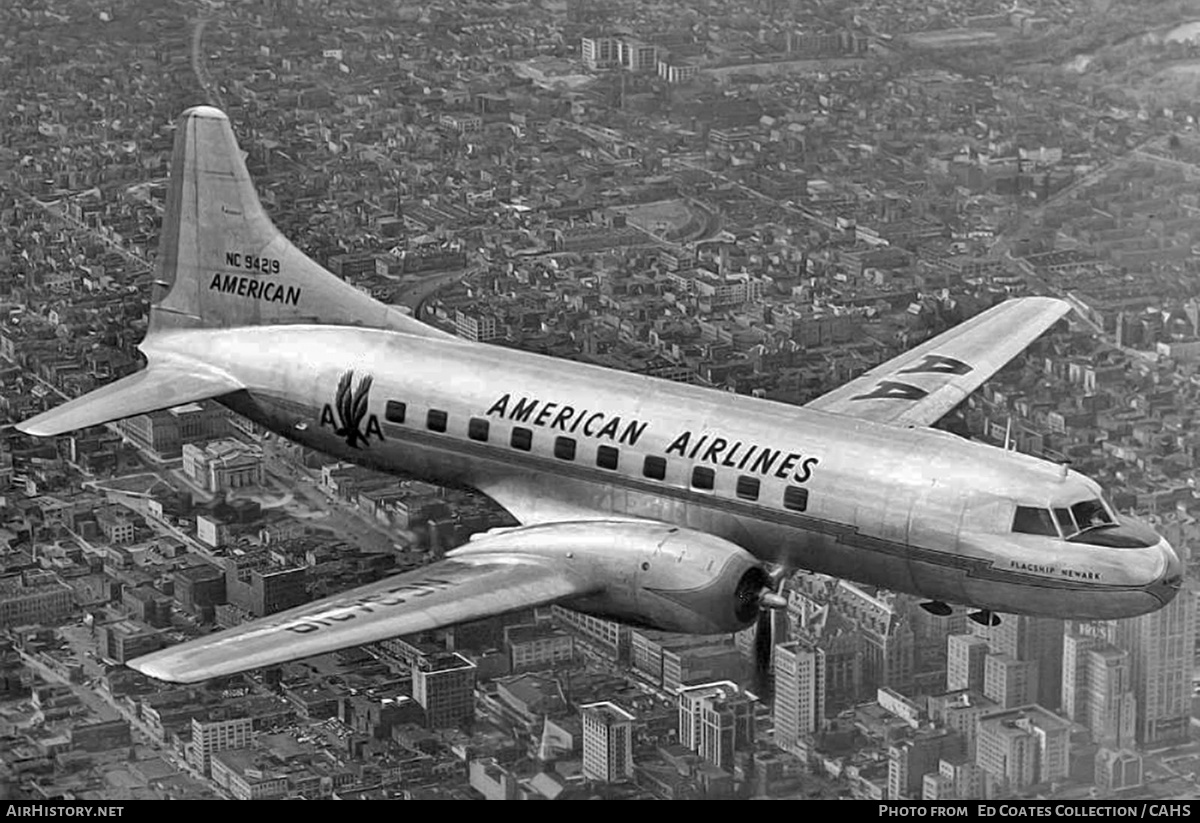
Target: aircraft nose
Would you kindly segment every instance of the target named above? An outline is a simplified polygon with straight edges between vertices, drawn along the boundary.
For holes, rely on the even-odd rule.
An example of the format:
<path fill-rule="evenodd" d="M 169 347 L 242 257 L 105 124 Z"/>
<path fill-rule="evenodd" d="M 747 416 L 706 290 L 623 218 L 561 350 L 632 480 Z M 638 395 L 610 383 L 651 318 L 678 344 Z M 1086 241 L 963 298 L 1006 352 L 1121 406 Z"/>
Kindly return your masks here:
<path fill-rule="evenodd" d="M 1171 602 L 1181 589 L 1184 578 L 1184 567 L 1182 562 L 1175 551 L 1166 540 L 1160 540 L 1159 547 L 1165 560 L 1165 568 L 1160 578 L 1148 587 L 1149 592 L 1165 606 Z"/>

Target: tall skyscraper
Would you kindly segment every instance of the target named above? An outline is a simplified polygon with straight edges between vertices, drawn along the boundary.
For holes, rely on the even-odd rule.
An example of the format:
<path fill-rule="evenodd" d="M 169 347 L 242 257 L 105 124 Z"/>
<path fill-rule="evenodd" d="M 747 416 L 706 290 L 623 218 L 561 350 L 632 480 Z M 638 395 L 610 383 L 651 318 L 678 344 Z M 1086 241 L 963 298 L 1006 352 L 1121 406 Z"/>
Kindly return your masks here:
<path fill-rule="evenodd" d="M 910 691 L 915 674 L 915 634 L 903 603 L 894 595 L 885 595 L 845 581 L 840 581 L 836 604 L 857 626 L 862 642 L 862 689 L 872 694 L 880 687 L 887 686 L 903 693 Z"/>
<path fill-rule="evenodd" d="M 751 748 L 754 737 L 754 706 L 756 701 L 728 680 L 682 688 L 678 693 L 679 723 L 679 740 L 682 745 L 696 752 L 706 760 L 727 771 L 733 771 L 734 754 L 737 750 Z"/>
<path fill-rule="evenodd" d="M 1064 621 L 1058 619 L 1029 617 L 1022 615 L 1001 614 L 999 626 L 986 627 L 971 623 L 972 633 L 985 638 L 994 654 L 1005 654 L 1022 661 L 1034 661 L 1038 663 L 1038 684 L 1035 701 L 1047 709 L 1058 709 L 1060 704 L 1063 651 Z"/>
<path fill-rule="evenodd" d="M 776 646 L 773 712 L 776 745 L 785 750 L 793 750 L 800 739 L 818 732 L 823 724 L 825 713 L 825 653 L 818 645 L 805 641 L 795 641 Z"/>
<path fill-rule="evenodd" d="M 1139 744 L 1147 746 L 1187 740 L 1190 720 L 1191 676 L 1195 652 L 1195 597 L 1191 586 L 1186 587 L 1167 607 L 1149 614 L 1117 622 L 1117 644 L 1130 653 L 1137 717 L 1136 735 Z"/>
<path fill-rule="evenodd" d="M 203 721 L 193 718 L 192 723 L 192 739 L 187 750 L 187 760 L 196 769 L 205 775 L 209 775 L 212 755 L 216 752 L 232 749 L 249 748 L 253 738 L 253 723 L 250 717 L 222 720 Z"/>
<path fill-rule="evenodd" d="M 632 736 L 633 715 L 610 702 L 598 702 L 581 706 L 581 713 L 583 732 L 583 773 L 586 778 L 606 782 L 617 782 L 633 778 Z"/>
<path fill-rule="evenodd" d="M 863 692 L 862 673 L 863 639 L 852 622 L 826 608 L 821 620 L 813 623 L 811 628 L 802 634 L 822 651 L 825 688 L 825 714 L 831 714 L 854 705 L 861 699 Z"/>
<path fill-rule="evenodd" d="M 1087 652 L 1087 663 L 1089 687 L 1088 714 L 1087 724 L 1095 741 L 1109 749 L 1133 748 L 1136 736 L 1136 700 L 1133 690 L 1129 653 L 1114 646 L 1107 645 Z"/>
<path fill-rule="evenodd" d="M 1006 709 L 1036 703 L 1039 683 L 1039 665 L 1037 661 L 1017 659 L 1007 654 L 989 654 L 985 661 L 984 695 Z"/>
<path fill-rule="evenodd" d="M 1038 706 L 1026 706 L 985 716 L 979 719 L 976 762 L 999 785 L 1013 791 L 1020 791 L 1034 784 L 1046 782 L 1064 777 L 1069 773 L 1069 722 Z"/>
<path fill-rule="evenodd" d="M 413 698 L 424 708 L 428 728 L 451 728 L 470 720 L 474 713 L 475 663 L 456 653 L 445 653 L 429 656 L 421 656 L 412 667 L 413 687 Z"/>
<path fill-rule="evenodd" d="M 1088 723 L 1090 686 L 1088 678 L 1088 651 L 1105 644 L 1102 639 L 1092 634 L 1085 634 L 1076 629 L 1071 629 L 1064 636 L 1064 643 L 1061 704 L 1063 716 L 1075 722 Z"/>
<path fill-rule="evenodd" d="M 840 581 L 817 574 L 797 574 L 790 579 L 788 586 L 789 601 L 788 614 L 793 630 L 792 638 L 803 638 L 811 641 L 824 652 L 825 712 L 831 714 L 854 705 L 865 696 L 863 681 L 864 640 L 855 622 L 840 604 L 845 592 Z"/>
<path fill-rule="evenodd" d="M 982 691 L 984 683 L 985 660 L 990 648 L 988 641 L 984 638 L 968 634 L 955 634 L 947 637 L 947 676 L 946 687 L 947 691 L 972 690 Z"/>

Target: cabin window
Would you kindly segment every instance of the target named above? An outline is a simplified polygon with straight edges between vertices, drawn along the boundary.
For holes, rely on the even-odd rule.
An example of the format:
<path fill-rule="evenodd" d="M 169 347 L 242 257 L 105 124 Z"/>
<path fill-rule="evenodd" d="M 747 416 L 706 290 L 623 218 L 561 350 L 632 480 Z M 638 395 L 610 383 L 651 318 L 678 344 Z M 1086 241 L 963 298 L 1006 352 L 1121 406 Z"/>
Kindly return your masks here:
<path fill-rule="evenodd" d="M 701 490 L 711 490 L 714 488 L 715 476 L 714 470 L 706 467 L 695 467 L 692 472 L 691 485 L 695 488 Z"/>
<path fill-rule="evenodd" d="M 736 488 L 736 493 L 739 498 L 750 500 L 757 500 L 760 493 L 760 480 L 756 478 L 745 476 L 740 476 L 737 481 Z"/>
<path fill-rule="evenodd" d="M 619 460 L 619 449 L 609 446 L 602 445 L 597 448 L 596 465 L 601 468 L 615 470 L 618 468 Z"/>
<path fill-rule="evenodd" d="M 658 456 L 647 456 L 644 461 L 643 470 L 643 475 L 648 478 L 658 480 L 664 480 L 666 472 L 666 459 Z"/>
<path fill-rule="evenodd" d="M 576 442 L 573 438 L 565 437 L 556 437 L 554 445 L 554 454 L 556 458 L 563 460 L 575 460 Z"/>
<path fill-rule="evenodd" d="M 427 428 L 432 431 L 439 432 L 446 432 L 448 415 L 445 411 L 437 410 L 429 410 L 427 414 Z"/>
<path fill-rule="evenodd" d="M 511 446 L 522 451 L 530 451 L 532 447 L 532 432 L 529 428 L 516 427 L 512 429 L 511 438 Z"/>
<path fill-rule="evenodd" d="M 785 489 L 783 504 L 786 509 L 803 512 L 807 509 L 808 497 L 808 489 L 796 486 L 790 486 Z"/>
<path fill-rule="evenodd" d="M 387 401 L 385 407 L 385 419 L 387 422 L 401 424 L 405 422 L 406 414 L 406 403 L 397 401 Z"/>
<path fill-rule="evenodd" d="M 1015 513 L 1012 531 L 1018 533 L 1059 537 L 1059 534 L 1049 509 L 1036 508 L 1032 507 L 1018 506 Z"/>
<path fill-rule="evenodd" d="M 484 442 L 488 441 L 490 425 L 488 420 L 478 418 L 471 418 L 468 427 L 468 437 L 472 440 Z"/>

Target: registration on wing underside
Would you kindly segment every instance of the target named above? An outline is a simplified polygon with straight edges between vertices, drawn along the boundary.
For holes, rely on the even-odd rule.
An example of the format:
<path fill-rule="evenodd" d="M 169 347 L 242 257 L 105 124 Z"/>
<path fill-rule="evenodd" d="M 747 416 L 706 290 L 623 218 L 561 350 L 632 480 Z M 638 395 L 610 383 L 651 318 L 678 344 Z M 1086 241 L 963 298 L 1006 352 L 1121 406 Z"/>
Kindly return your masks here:
<path fill-rule="evenodd" d="M 306 634 L 357 618 L 361 615 L 371 615 L 412 602 L 454 585 L 453 581 L 435 577 L 427 577 L 408 583 L 395 585 L 380 592 L 367 594 L 335 602 L 326 610 L 298 617 L 294 620 L 281 626 L 284 630 L 299 634 Z"/>
<path fill-rule="evenodd" d="M 258 668 L 521 609 L 544 605 L 593 591 L 586 582 L 559 564 L 551 564 L 523 554 L 497 551 L 483 557 L 468 559 L 448 558 L 345 593 L 241 625 L 217 635 L 191 641 L 132 660 L 130 665 L 150 676 L 176 682 L 193 682 L 253 668 Z"/>

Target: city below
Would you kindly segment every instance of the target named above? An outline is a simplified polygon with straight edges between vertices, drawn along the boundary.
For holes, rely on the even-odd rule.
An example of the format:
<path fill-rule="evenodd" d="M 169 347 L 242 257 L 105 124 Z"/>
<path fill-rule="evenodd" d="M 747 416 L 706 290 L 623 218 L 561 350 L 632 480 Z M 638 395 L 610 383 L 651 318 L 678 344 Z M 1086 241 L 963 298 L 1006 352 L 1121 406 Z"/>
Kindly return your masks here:
<path fill-rule="evenodd" d="M 466 339 L 800 406 L 1010 297 L 1054 295 L 1074 311 L 937 425 L 949 432 L 1067 465 L 1100 482 L 1114 510 L 1147 520 L 1190 567 L 1183 591 L 1163 610 L 1121 621 L 1070 621 L 1002 614 L 997 626 L 923 608 L 917 598 L 798 570 L 782 586 L 786 607 L 773 611 L 769 676 L 756 677 L 756 633 L 686 636 L 623 625 L 551 605 L 182 687 L 153 680 L 124 664 L 142 655 L 424 565 L 513 517 L 483 495 L 343 464 L 277 436 L 206 400 L 46 440 L 0 429 L 0 797 L 28 799 L 543 799 L 1200 800 L 1200 590 L 1190 546 L 1200 547 L 1200 102 L 1200 2 L 1125 4 L 1086 0 L 849 0 L 816 4 L 791 0 L 443 0 L 431 3 L 306 0 L 21 0 L 0 7 L 0 423 L 13 424 L 138 370 L 177 117 L 196 104 L 226 111 L 266 210 L 286 237 L 339 278 L 435 327 Z M 268 283 L 251 298 L 296 304 L 299 288 Z M 210 289 L 243 295 L 246 279 L 214 276 Z"/>

